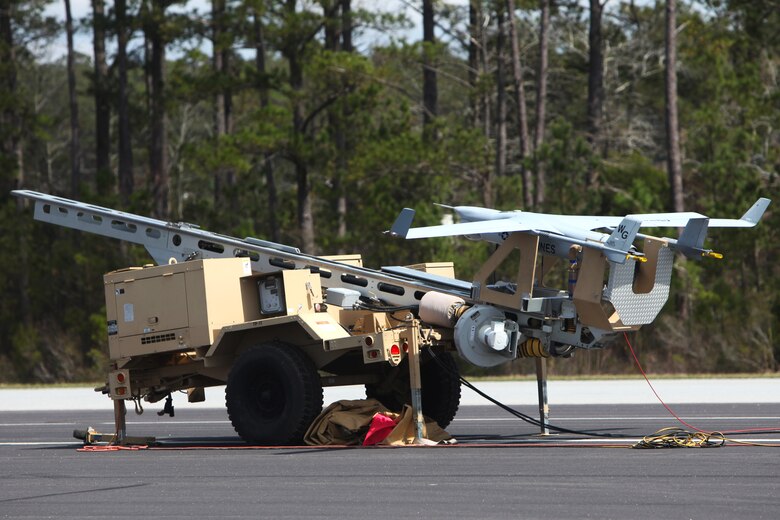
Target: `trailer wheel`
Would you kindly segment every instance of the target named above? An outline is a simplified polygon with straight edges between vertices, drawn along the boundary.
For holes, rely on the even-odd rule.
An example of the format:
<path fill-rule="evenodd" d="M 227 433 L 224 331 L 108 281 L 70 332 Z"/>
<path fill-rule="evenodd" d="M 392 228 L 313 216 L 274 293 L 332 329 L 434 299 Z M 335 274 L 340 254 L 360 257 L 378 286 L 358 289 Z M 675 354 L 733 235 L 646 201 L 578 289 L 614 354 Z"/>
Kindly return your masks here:
<path fill-rule="evenodd" d="M 428 349 L 421 351 L 422 411 L 425 416 L 437 422 L 440 427 L 445 428 L 449 425 L 456 414 L 459 406 L 461 393 L 458 366 L 450 353 L 436 353 L 435 360 Z M 366 384 L 366 394 L 368 398 L 375 398 L 390 410 L 398 412 L 402 409 L 404 404 L 411 404 L 408 360 L 406 359 L 397 367 L 393 367 L 386 370 L 379 384 Z"/>
<path fill-rule="evenodd" d="M 300 444 L 307 429 L 322 409 L 323 397 L 321 382 L 315 367 L 309 358 L 296 347 L 279 342 L 269 342 L 248 349 L 237 358 L 229 374 L 226 389 L 226 404 L 229 417 L 236 431 L 242 439 L 251 444 L 278 445 Z"/>

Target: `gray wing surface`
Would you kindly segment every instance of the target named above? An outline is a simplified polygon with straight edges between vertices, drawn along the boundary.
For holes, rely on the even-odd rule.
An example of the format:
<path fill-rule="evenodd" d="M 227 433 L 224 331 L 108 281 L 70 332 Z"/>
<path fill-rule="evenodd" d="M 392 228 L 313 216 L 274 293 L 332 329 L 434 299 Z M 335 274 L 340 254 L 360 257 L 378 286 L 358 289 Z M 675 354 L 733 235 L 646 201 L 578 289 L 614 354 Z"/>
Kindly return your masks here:
<path fill-rule="evenodd" d="M 625 216 L 641 221 L 641 227 L 684 227 L 690 219 L 697 218 L 707 218 L 699 213 L 691 212 L 683 213 L 630 214 Z M 590 230 L 605 228 L 613 228 L 621 222 L 624 217 L 616 216 L 588 216 L 560 215 L 555 217 L 560 228 L 567 224 L 573 226 Z"/>
<path fill-rule="evenodd" d="M 472 235 L 496 233 L 527 232 L 543 231 L 558 234 L 562 234 L 560 230 L 548 223 L 543 222 L 535 218 L 527 219 L 515 218 L 459 223 L 415 228 L 410 229 L 404 238 L 408 239 L 427 238 L 462 235 Z"/>
<path fill-rule="evenodd" d="M 706 219 L 706 216 L 695 212 L 681 212 L 679 213 L 666 213 L 634 214 L 626 216 L 641 221 L 641 227 L 685 227 L 691 219 Z M 607 227 L 612 228 L 618 225 L 624 217 L 612 216 L 587 216 L 565 215 L 551 215 L 555 220 L 558 226 L 565 229 L 566 225 L 576 226 L 593 230 Z M 717 227 L 738 228 L 748 228 L 757 225 L 772 200 L 765 198 L 761 198 L 739 219 L 709 219 L 709 228 Z"/>
<path fill-rule="evenodd" d="M 752 227 L 757 225 L 772 200 L 765 198 L 761 198 L 739 219 L 711 219 L 709 223 L 709 227 Z"/>
<path fill-rule="evenodd" d="M 403 213 L 399 216 L 397 235 L 410 239 L 465 235 L 475 235 L 497 233 L 525 232 L 534 234 L 539 233 L 550 233 L 566 236 L 568 229 L 593 230 L 604 228 L 615 228 L 626 218 L 640 222 L 639 227 L 672 227 L 683 228 L 693 219 L 708 219 L 705 215 L 694 212 L 639 214 L 628 215 L 625 217 L 615 216 L 559 215 L 527 212 L 520 212 L 501 218 L 415 228 L 409 229 L 414 215 L 413 210 L 407 210 L 412 213 Z M 756 226 L 771 201 L 761 197 L 740 219 L 710 219 L 708 228 L 719 227 L 746 228 Z"/>

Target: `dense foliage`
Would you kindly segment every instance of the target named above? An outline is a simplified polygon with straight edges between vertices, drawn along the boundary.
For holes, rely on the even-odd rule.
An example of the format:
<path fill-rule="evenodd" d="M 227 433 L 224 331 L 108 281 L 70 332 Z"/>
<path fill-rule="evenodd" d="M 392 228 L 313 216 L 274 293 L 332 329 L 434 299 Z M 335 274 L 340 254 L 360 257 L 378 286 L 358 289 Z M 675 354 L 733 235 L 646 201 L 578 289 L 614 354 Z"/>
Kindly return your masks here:
<path fill-rule="evenodd" d="M 578 214 L 622 214 L 671 210 L 664 109 L 664 2 L 606 2 L 602 19 L 603 99 L 597 120 L 589 110 L 589 80 L 596 64 L 589 56 L 589 12 L 582 2 L 551 2 L 545 116 L 538 126 L 540 13 L 536 1 L 421 2 L 433 6 L 436 38 L 421 41 L 419 14 L 382 12 L 373 3 L 344 0 L 213 0 L 207 13 L 184 1 L 136 0 L 109 5 L 97 0 L 76 27 L 76 38 L 104 41 L 105 53 L 74 54 L 77 118 L 68 102 L 66 58 L 46 59 L 65 33 L 64 23 L 44 17 L 45 0 L 0 0 L 0 245 L 0 382 L 98 380 L 106 363 L 102 273 L 150 261 L 141 248 L 34 222 L 29 208 L 8 194 L 14 188 L 32 189 L 171 220 L 191 222 L 233 236 L 256 236 L 298 246 L 311 253 L 360 252 L 367 266 L 453 260 L 459 277 L 468 279 L 488 253 L 487 245 L 456 238 L 403 242 L 382 235 L 403 206 L 417 209 L 417 224 L 438 223 L 446 212 L 433 202 Z M 761 225 L 749 231 L 711 230 L 709 241 L 724 261 L 676 262 L 672 297 L 659 319 L 634 337 L 648 370 L 672 372 L 776 372 L 780 356 L 780 212 L 776 212 L 780 170 L 780 6 L 777 0 L 708 0 L 677 3 L 677 78 L 685 209 L 716 217 L 738 218 L 759 196 L 775 199 Z M 620 341 L 611 348 L 553 362 L 554 373 L 619 373 L 632 368 Z M 506 5 L 513 5 L 528 121 L 534 143 L 524 151 L 519 141 Z M 534 364 L 520 361 L 501 368 L 503 372 L 529 372 Z M 534 198 L 525 198 L 523 175 L 537 179 Z M 77 127 L 80 138 L 74 169 L 72 138 Z M 120 57 L 119 35 L 126 38 L 126 59 Z M 101 128 L 100 110 L 111 124 Z"/>

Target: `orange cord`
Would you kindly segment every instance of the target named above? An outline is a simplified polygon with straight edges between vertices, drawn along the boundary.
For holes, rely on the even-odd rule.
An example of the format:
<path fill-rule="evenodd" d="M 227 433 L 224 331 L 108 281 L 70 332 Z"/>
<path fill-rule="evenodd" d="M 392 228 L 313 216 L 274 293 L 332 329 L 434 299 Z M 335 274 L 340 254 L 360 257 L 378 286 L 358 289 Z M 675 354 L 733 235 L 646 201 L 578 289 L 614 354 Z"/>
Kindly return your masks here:
<path fill-rule="evenodd" d="M 689 424 L 682 419 L 666 404 L 656 391 L 642 367 L 640 362 L 629 340 L 626 332 L 624 332 L 624 337 L 633 358 L 637 367 L 652 391 L 658 400 L 670 414 L 682 424 L 687 427 L 699 432 L 710 434 L 713 432 L 709 432 L 696 427 Z"/>
<path fill-rule="evenodd" d="M 689 424 L 678 416 L 663 400 L 659 395 L 653 386 L 643 368 L 629 340 L 626 332 L 624 332 L 624 338 L 638 369 L 646 381 L 652 391 L 658 400 L 670 414 L 682 424 L 687 427 L 695 431 L 711 435 L 716 433 L 720 434 L 721 432 L 703 430 Z M 751 428 L 753 429 L 733 430 L 726 433 L 740 433 L 763 432 L 773 432 L 778 430 L 778 428 Z"/>
<path fill-rule="evenodd" d="M 96 452 L 119 451 L 133 451 L 144 450 L 148 448 L 146 445 L 131 446 L 111 445 L 87 445 L 75 450 L 81 452 Z"/>

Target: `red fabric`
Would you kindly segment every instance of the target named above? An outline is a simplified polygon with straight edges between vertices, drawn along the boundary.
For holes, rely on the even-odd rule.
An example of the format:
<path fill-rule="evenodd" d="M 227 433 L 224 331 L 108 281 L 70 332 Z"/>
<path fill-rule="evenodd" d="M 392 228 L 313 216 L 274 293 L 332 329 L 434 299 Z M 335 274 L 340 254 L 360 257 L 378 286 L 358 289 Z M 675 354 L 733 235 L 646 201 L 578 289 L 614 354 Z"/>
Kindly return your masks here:
<path fill-rule="evenodd" d="M 376 413 L 373 417 L 362 446 L 369 446 L 381 443 L 390 434 L 397 424 L 398 421 L 380 413 Z"/>

